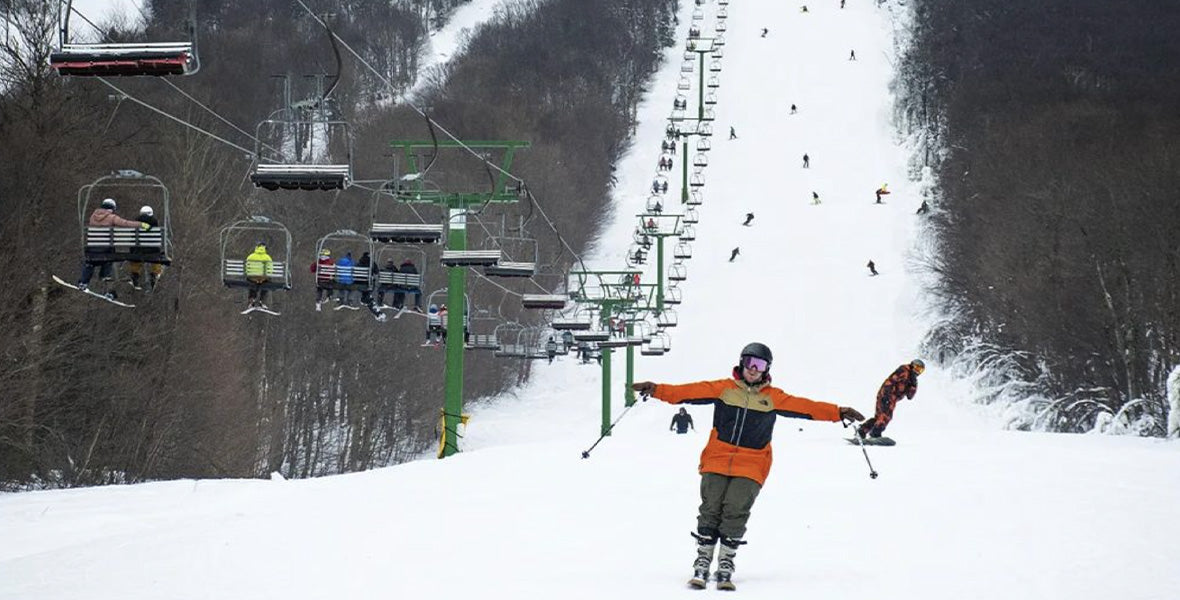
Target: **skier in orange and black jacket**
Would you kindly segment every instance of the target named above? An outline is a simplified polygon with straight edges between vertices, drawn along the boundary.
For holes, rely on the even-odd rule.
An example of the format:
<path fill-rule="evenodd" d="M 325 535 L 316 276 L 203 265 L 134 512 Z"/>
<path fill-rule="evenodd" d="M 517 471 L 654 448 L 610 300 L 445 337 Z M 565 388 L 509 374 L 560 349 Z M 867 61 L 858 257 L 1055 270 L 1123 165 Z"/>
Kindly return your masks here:
<path fill-rule="evenodd" d="M 770 349 L 762 343 L 751 343 L 744 348 L 730 378 L 679 385 L 659 384 L 644 382 L 632 384 L 634 390 L 672 404 L 710 404 L 714 406 L 713 427 L 700 459 L 701 497 L 697 530 L 693 535 L 698 540 L 698 557 L 694 564 L 693 584 L 703 586 L 708 577 L 716 543 L 721 542 L 716 579 L 721 589 L 734 589 L 730 581 L 736 549 L 741 545 L 752 506 L 768 474 L 772 463 L 771 436 L 778 416 L 831 421 L 859 421 L 865 417 L 854 409 L 791 395 L 771 385 L 769 372 L 772 356 Z"/>

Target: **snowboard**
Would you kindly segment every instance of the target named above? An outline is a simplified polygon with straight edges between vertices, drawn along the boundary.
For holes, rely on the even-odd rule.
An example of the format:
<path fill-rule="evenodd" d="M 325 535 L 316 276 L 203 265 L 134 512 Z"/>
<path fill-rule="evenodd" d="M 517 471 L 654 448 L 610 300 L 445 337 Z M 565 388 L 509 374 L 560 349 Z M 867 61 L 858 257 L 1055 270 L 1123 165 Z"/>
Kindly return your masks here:
<path fill-rule="evenodd" d="M 863 441 L 863 445 L 868 446 L 892 446 L 896 445 L 896 441 L 890 438 L 882 436 L 883 437 L 873 438 L 874 437 L 865 438 L 860 442 L 857 438 L 846 438 L 846 440 L 849 444 L 856 445 L 860 445 Z"/>
<path fill-rule="evenodd" d="M 54 281 L 61 285 L 78 291 L 103 300 L 116 305 L 129 308 L 134 308 L 135 305 L 122 302 L 118 300 L 93 291 L 89 289 L 85 289 L 69 283 L 63 280 L 54 274 L 52 277 Z"/>

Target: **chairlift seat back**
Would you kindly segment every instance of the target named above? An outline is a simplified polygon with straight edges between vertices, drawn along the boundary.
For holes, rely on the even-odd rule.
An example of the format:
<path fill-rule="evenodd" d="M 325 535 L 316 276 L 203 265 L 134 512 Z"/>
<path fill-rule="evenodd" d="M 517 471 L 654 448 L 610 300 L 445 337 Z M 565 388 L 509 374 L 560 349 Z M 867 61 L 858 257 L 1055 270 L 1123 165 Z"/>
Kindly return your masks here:
<path fill-rule="evenodd" d="M 136 227 L 112 227 L 88 226 L 86 229 L 85 254 L 87 260 L 93 262 L 107 262 L 130 261 L 155 263 L 167 265 L 171 264 L 171 260 L 166 254 L 164 244 L 166 237 L 165 232 L 162 228 L 156 227 L 146 231 Z"/>
<path fill-rule="evenodd" d="M 386 243 L 435 243 L 441 240 L 444 227 L 440 224 L 420 224 L 374 223 L 370 232 L 370 238 L 375 241 Z"/>
<path fill-rule="evenodd" d="M 280 189 L 295 190 L 337 190 L 347 188 L 351 183 L 351 167 L 347 164 L 318 165 L 314 164 L 263 164 L 257 164 L 250 177 L 255 186 L 272 191 Z"/>
<path fill-rule="evenodd" d="M 223 283 L 228 287 L 259 287 L 265 289 L 289 289 L 286 264 L 282 262 L 272 261 L 270 272 L 267 276 L 268 282 L 259 284 L 247 280 L 245 272 L 245 259 L 226 259 L 222 266 L 222 275 Z"/>

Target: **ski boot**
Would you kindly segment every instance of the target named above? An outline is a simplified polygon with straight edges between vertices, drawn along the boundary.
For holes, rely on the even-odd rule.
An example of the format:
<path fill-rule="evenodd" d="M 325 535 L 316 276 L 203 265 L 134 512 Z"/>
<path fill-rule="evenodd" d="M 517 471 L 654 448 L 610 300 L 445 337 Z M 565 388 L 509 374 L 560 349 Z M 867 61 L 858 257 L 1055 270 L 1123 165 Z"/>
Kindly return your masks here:
<path fill-rule="evenodd" d="M 732 574 L 735 569 L 734 564 L 734 560 L 738 547 L 746 542 L 735 538 L 721 537 L 720 542 L 720 549 L 718 555 L 718 569 L 715 575 L 717 589 L 725 591 L 735 591 L 736 587 L 732 581 Z"/>
<path fill-rule="evenodd" d="M 705 589 L 710 575 L 709 570 L 713 561 L 714 553 L 718 539 L 715 533 L 708 534 L 690 533 L 697 541 L 697 557 L 693 563 L 694 573 L 688 584 L 692 589 Z"/>

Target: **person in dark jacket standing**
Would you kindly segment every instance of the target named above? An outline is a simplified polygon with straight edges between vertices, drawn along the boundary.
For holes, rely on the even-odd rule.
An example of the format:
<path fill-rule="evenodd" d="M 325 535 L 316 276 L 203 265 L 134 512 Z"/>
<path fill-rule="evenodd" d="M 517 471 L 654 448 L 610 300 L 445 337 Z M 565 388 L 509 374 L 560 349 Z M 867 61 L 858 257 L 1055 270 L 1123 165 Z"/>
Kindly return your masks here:
<path fill-rule="evenodd" d="M 924 362 L 920 359 L 915 359 L 909 363 L 901 365 L 883 382 L 877 394 L 875 414 L 873 418 L 865 420 L 857 429 L 858 433 L 862 438 L 867 437 L 880 438 L 892 419 L 896 405 L 902 398 L 913 399 L 918 387 L 918 376 L 924 372 L 925 368 Z"/>
<path fill-rule="evenodd" d="M 715 549 L 720 541 L 715 578 L 718 589 L 731 590 L 736 589 L 731 580 L 736 552 L 741 545 L 752 506 L 769 473 L 772 461 L 771 440 L 775 423 L 778 416 L 831 421 L 860 421 L 864 416 L 854 409 L 791 395 L 770 385 L 771 350 L 763 343 L 750 343 L 743 348 L 729 378 L 678 385 L 637 382 L 631 389 L 672 404 L 710 404 L 714 406 L 713 427 L 699 462 L 701 503 L 694 537 L 697 541 L 697 556 L 690 585 L 702 589 L 708 580 Z"/>
<path fill-rule="evenodd" d="M 669 430 L 675 429 L 678 434 L 685 434 L 691 428 L 694 432 L 695 429 L 691 415 L 687 412 L 685 408 L 681 407 L 678 413 L 673 416 Z"/>

